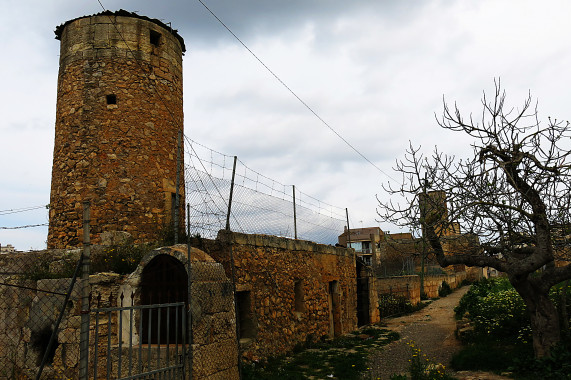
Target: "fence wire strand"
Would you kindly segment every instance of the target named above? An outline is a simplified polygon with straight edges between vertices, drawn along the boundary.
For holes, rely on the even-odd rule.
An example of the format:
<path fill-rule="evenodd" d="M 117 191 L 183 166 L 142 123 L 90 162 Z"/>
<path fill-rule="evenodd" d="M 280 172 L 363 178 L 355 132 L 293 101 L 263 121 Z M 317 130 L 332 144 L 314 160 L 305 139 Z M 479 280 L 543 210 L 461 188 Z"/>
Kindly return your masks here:
<path fill-rule="evenodd" d="M 265 234 L 291 238 L 295 238 L 295 231 L 297 226 L 297 238 L 324 244 L 335 244 L 345 225 L 345 210 L 328 204 L 295 189 L 295 219 L 294 215 L 294 186 L 283 184 L 249 168 L 241 160 L 237 160 L 231 206 L 230 227 L 231 231 L 253 234 Z M 190 229 L 192 234 L 207 238 L 215 238 L 218 231 L 225 228 L 232 181 L 233 157 L 214 150 L 185 137 L 185 162 L 186 201 L 190 206 Z"/>

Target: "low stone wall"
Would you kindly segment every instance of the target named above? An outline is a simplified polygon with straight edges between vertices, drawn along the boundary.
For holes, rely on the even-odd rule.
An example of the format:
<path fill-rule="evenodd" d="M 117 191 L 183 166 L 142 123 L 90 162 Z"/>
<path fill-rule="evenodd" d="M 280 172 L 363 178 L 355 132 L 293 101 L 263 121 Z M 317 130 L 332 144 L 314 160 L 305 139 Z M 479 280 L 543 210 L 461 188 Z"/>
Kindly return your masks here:
<path fill-rule="evenodd" d="M 377 279 L 377 290 L 378 294 L 392 294 L 396 296 L 406 297 L 413 305 L 417 305 L 420 301 L 420 277 L 416 275 L 408 275 L 406 276 L 397 276 Z"/>
<path fill-rule="evenodd" d="M 398 276 L 382 278 L 377 278 L 376 283 L 378 294 L 392 294 L 405 297 L 414 305 L 419 304 L 421 295 L 420 286 L 420 276 L 416 275 L 410 275 L 406 276 Z M 457 273 L 445 275 L 430 275 L 424 277 L 424 292 L 428 298 L 435 298 L 439 296 L 439 290 L 445 280 L 452 289 L 459 287 L 462 281 L 467 278 L 467 272 L 457 272 Z"/>
<path fill-rule="evenodd" d="M 236 289 L 239 297 L 250 300 L 249 310 L 242 317 L 250 320 L 242 321 L 249 325 L 250 330 L 243 330 L 242 345 L 244 357 L 253 359 L 282 354 L 294 348 L 296 344 L 302 343 L 309 339 L 318 339 L 324 336 L 335 336 L 355 330 L 357 325 L 356 265 L 354 251 L 310 242 L 263 235 L 250 235 L 221 231 L 216 242 L 202 243 L 209 255 L 224 265 L 228 275 L 232 276 L 232 259 L 235 265 Z"/>
<path fill-rule="evenodd" d="M 41 353 L 46 345 L 65 300 L 64 296 L 72 280 L 68 278 L 55 279 L 27 280 L 18 272 L 22 268 L 29 271 L 46 251 L 22 255 L 2 258 L 3 271 L 0 275 L 0 379 L 23 378 L 34 378 L 41 360 Z M 191 252 L 191 272 L 192 360 L 193 379 L 238 379 L 238 342 L 236 336 L 236 323 L 233 287 L 222 266 L 200 250 L 193 248 Z M 176 246 L 154 250 L 146 256 L 135 271 L 129 275 L 121 275 L 114 273 L 99 273 L 90 276 L 91 298 L 91 309 L 98 308 L 139 305 L 141 300 L 141 275 L 146 265 L 159 255 L 167 255 L 175 258 L 186 268 L 187 246 Z M 136 348 L 142 343 L 139 334 L 140 316 L 136 310 L 133 331 L 123 325 L 121 337 L 123 349 L 119 346 L 119 313 L 114 312 L 109 319 L 104 315 L 100 315 L 97 326 L 95 314 L 91 311 L 89 336 L 90 350 L 90 373 L 93 373 L 93 364 L 97 355 L 98 374 L 104 376 L 108 361 L 112 362 L 112 378 L 116 377 L 118 357 L 120 351 L 123 356 L 123 366 L 127 365 L 127 347 L 130 340 Z M 78 280 L 66 305 L 64 317 L 59 327 L 53 360 L 44 370 L 45 378 L 77 378 L 79 371 L 79 356 L 81 313 L 80 286 Z M 128 312 L 123 312 L 123 318 L 128 318 Z M 111 348 L 109 355 L 106 350 L 109 343 Z M 175 347 L 170 350 L 174 359 Z M 178 356 L 183 348 L 178 347 Z M 135 363 L 138 357 L 135 349 Z M 146 345 L 143 354 L 147 355 Z M 99 349 L 95 355 L 95 346 Z"/>
<path fill-rule="evenodd" d="M 467 278 L 467 273 L 465 271 L 447 275 L 437 275 L 425 276 L 424 281 L 424 291 L 428 298 L 435 298 L 439 296 L 439 291 L 441 287 L 443 282 L 446 281 L 450 288 L 454 289 L 458 288 L 463 280 Z"/>

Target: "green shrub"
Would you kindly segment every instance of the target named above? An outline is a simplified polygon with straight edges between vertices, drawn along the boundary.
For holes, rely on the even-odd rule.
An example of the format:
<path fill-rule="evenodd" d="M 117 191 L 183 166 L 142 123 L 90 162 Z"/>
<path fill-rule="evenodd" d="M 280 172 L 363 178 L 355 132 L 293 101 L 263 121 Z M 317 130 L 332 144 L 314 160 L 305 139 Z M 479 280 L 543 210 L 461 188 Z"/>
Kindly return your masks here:
<path fill-rule="evenodd" d="M 449 284 L 445 281 L 443 281 L 438 291 L 439 297 L 445 297 L 453 292 Z"/>
<path fill-rule="evenodd" d="M 551 356 L 538 359 L 532 357 L 526 358 L 516 358 L 512 369 L 516 375 L 517 379 L 571 379 L 571 342 L 567 341 L 553 348 L 551 352 Z"/>
<path fill-rule="evenodd" d="M 402 314 L 409 313 L 415 310 L 414 306 L 411 303 L 408 299 L 402 296 L 395 295 L 391 294 L 381 294 L 379 297 L 379 309 L 381 318 Z"/>
<path fill-rule="evenodd" d="M 474 330 L 469 339 L 472 343 L 453 357 L 451 364 L 454 369 L 458 370 L 513 371 L 518 378 L 533 379 L 541 378 L 550 379 L 571 379 L 571 354 L 569 350 L 571 343 L 567 342 L 554 349 L 550 357 L 534 360 L 531 342 L 531 329 L 529 317 L 523 300 L 511 285 L 506 278 L 481 281 L 473 285 L 460 301 L 455 310 L 457 319 L 466 315 L 473 325 Z M 554 303 L 560 307 L 561 293 L 560 287 L 556 286 L 550 291 L 550 296 Z"/>
<path fill-rule="evenodd" d="M 474 328 L 472 338 L 474 342 L 483 341 L 496 341 L 500 340 L 519 341 L 525 343 L 529 342 L 531 331 L 530 322 L 524 301 L 507 279 L 499 279 L 485 280 L 473 285 L 471 289 L 463 296 L 455 310 L 456 317 L 460 318 L 467 312 Z"/>
<path fill-rule="evenodd" d="M 466 346 L 459 352 L 454 355 L 450 363 L 452 368 L 457 371 L 463 370 L 501 372 L 507 370 L 516 364 L 515 358 L 525 358 L 528 360 L 533 357 L 533 349 L 529 346 L 515 345 L 507 346 L 485 343 L 477 343 Z"/>

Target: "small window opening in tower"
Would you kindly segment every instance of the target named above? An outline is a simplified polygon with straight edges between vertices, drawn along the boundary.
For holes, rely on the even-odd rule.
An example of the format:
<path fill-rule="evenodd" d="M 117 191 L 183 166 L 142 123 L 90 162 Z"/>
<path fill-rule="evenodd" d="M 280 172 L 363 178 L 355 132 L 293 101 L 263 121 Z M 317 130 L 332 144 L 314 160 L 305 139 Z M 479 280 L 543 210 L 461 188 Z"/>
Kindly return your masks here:
<path fill-rule="evenodd" d="M 117 100 L 116 95 L 112 94 L 108 94 L 110 95 L 106 95 L 106 101 L 108 105 L 117 104 Z"/>
<path fill-rule="evenodd" d="M 159 32 L 152 30 L 150 30 L 150 43 L 153 45 L 158 47 L 160 42 L 161 35 Z"/>

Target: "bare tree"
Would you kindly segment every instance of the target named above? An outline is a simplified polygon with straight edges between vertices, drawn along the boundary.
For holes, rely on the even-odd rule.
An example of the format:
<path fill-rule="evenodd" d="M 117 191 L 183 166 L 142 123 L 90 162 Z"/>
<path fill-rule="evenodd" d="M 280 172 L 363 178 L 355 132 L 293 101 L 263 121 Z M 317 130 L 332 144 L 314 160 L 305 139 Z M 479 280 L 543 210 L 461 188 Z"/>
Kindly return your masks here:
<path fill-rule="evenodd" d="M 378 213 L 384 220 L 409 228 L 424 236 L 441 266 L 460 264 L 482 267 L 491 267 L 505 273 L 526 304 L 531 320 L 534 350 L 537 357 L 548 355 L 551 347 L 560 341 L 560 330 L 558 312 L 549 297 L 550 287 L 571 277 L 570 251 L 571 235 L 570 207 L 571 203 L 571 129 L 568 123 L 549 118 L 546 124 L 538 120 L 537 108 L 529 94 L 521 109 L 508 108 L 505 103 L 506 95 L 497 81 L 493 98 L 482 97 L 482 116 L 477 120 L 471 115 L 465 119 L 456 105 L 452 108 L 444 101 L 443 117 L 437 118 L 438 126 L 451 131 L 462 132 L 474 138 L 469 157 L 460 159 L 444 154 L 437 149 L 428 157 L 411 144 L 403 160 L 397 161 L 395 170 L 402 175 L 402 184 L 397 189 L 389 184 L 385 188 L 393 198 L 400 196 L 399 200 L 379 201 Z"/>

